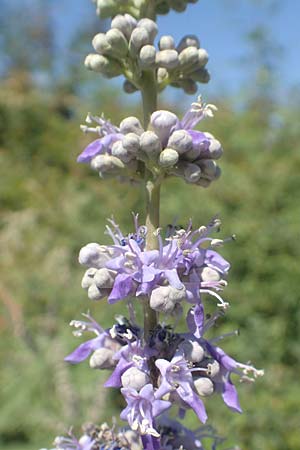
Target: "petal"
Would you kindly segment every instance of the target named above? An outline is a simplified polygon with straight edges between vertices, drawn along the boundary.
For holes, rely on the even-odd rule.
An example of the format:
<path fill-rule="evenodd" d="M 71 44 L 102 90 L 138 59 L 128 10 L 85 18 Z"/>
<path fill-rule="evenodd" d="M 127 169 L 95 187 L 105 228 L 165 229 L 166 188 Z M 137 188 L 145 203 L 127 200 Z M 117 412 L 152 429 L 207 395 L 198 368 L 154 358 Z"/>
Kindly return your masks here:
<path fill-rule="evenodd" d="M 177 289 L 182 289 L 184 286 L 182 282 L 180 280 L 176 269 L 172 269 L 168 270 L 164 270 L 164 274 L 166 278 L 169 282 L 171 286 Z"/>
<path fill-rule="evenodd" d="M 170 401 L 160 400 L 155 400 L 152 405 L 153 418 L 159 415 L 163 412 L 168 409 L 172 406 L 172 403 Z"/>
<path fill-rule="evenodd" d="M 206 345 L 207 349 L 213 358 L 217 360 L 226 370 L 230 371 L 234 371 L 237 367 L 237 362 L 223 351 L 220 347 L 217 347 L 212 345 L 207 341 L 206 340 Z"/>
<path fill-rule="evenodd" d="M 182 400 L 190 406 L 195 412 L 202 423 L 205 423 L 207 419 L 207 416 L 204 404 L 201 399 L 200 399 L 192 389 L 188 392 L 184 391 L 180 386 L 176 391 Z"/>
<path fill-rule="evenodd" d="M 241 409 L 238 397 L 238 394 L 236 389 L 230 379 L 229 379 L 223 383 L 223 391 L 222 396 L 225 403 L 230 409 L 236 412 L 242 413 L 242 409 Z"/>
<path fill-rule="evenodd" d="M 134 363 L 133 362 L 129 362 L 123 359 L 120 359 L 120 360 L 112 373 L 104 385 L 106 387 L 114 387 L 118 388 L 118 387 L 122 386 L 121 378 L 124 372 L 134 365 Z"/>
<path fill-rule="evenodd" d="M 226 273 L 229 271 L 230 267 L 230 263 L 227 261 L 220 255 L 216 252 L 212 250 L 206 250 L 204 261 L 204 263 L 208 266 L 217 270 L 222 273 Z"/>
<path fill-rule="evenodd" d="M 102 138 L 100 138 L 90 143 L 78 157 L 76 162 L 83 163 L 87 163 L 94 157 L 102 151 L 104 147 L 103 148 Z"/>
<path fill-rule="evenodd" d="M 126 298 L 131 291 L 133 287 L 132 275 L 124 274 L 118 274 L 114 282 L 114 285 L 111 293 L 109 297 L 108 298 L 108 302 L 110 303 L 114 303 L 119 300 Z"/>
<path fill-rule="evenodd" d="M 155 393 L 155 397 L 158 399 L 162 398 L 164 395 L 172 391 L 173 390 L 172 386 L 168 382 L 166 379 L 163 379 L 159 387 L 156 391 Z"/>
<path fill-rule="evenodd" d="M 98 337 L 87 341 L 78 346 L 73 352 L 65 357 L 64 360 L 72 364 L 76 364 L 84 360 L 95 350 L 102 347 L 105 337 L 106 336 L 102 335 Z"/>

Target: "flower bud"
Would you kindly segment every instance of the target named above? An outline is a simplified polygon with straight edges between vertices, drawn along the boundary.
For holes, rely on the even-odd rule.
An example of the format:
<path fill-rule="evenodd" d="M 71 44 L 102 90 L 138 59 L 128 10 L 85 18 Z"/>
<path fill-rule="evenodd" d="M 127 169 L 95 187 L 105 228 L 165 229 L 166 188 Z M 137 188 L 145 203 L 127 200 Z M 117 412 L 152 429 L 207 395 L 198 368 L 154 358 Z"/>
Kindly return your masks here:
<path fill-rule="evenodd" d="M 146 45 L 152 43 L 148 32 L 145 28 L 138 27 L 133 30 L 133 31 L 130 38 L 129 45 L 129 49 L 130 53 L 134 56 L 138 55 L 141 48 Z"/>
<path fill-rule="evenodd" d="M 177 116 L 171 112 L 162 110 L 154 112 L 151 116 L 150 123 L 153 130 L 157 135 L 160 139 L 163 145 L 165 145 L 169 137 L 171 130 L 179 123 Z"/>
<path fill-rule="evenodd" d="M 110 52 L 111 48 L 104 33 L 99 33 L 95 35 L 92 41 L 93 48 L 94 48 L 96 52 L 103 55 L 103 54 L 107 54 Z"/>
<path fill-rule="evenodd" d="M 110 29 L 106 34 L 106 38 L 108 43 L 111 47 L 111 53 L 112 55 L 117 57 L 118 58 L 122 58 L 127 55 L 128 51 L 128 43 L 124 35 L 120 30 L 116 29 Z"/>
<path fill-rule="evenodd" d="M 207 158 L 218 159 L 222 156 L 223 152 L 223 149 L 221 143 L 216 139 L 212 138 L 209 142 L 209 146 L 207 150 L 208 151 L 201 152 L 201 157 L 202 155 L 202 154 Z M 207 133 L 204 134 L 207 135 Z"/>
<path fill-rule="evenodd" d="M 97 14 L 100 15 L 101 18 L 107 18 L 112 16 L 115 15 L 116 11 L 116 2 L 113 0 L 96 0 L 97 8 Z"/>
<path fill-rule="evenodd" d="M 218 361 L 214 360 L 213 360 L 207 364 L 207 373 L 210 377 L 214 378 L 215 377 L 219 374 L 220 370 L 220 365 Z"/>
<path fill-rule="evenodd" d="M 102 55 L 94 54 L 88 54 L 85 60 L 85 66 L 90 70 L 101 73 L 104 77 L 111 78 L 119 75 L 122 73 L 122 69 L 117 61 L 106 57 Z"/>
<path fill-rule="evenodd" d="M 135 85 L 130 82 L 131 81 L 125 80 L 123 84 L 123 89 L 125 93 L 130 94 L 136 92 L 138 90 L 135 86 Z"/>
<path fill-rule="evenodd" d="M 140 122 L 136 117 L 132 116 L 125 118 L 120 124 L 120 132 L 123 134 L 134 133 L 138 135 L 141 135 L 144 131 Z"/>
<path fill-rule="evenodd" d="M 81 286 L 84 289 L 88 289 L 94 282 L 94 275 L 96 274 L 97 270 L 96 268 L 89 268 L 85 273 L 82 279 Z"/>
<path fill-rule="evenodd" d="M 159 158 L 159 165 L 166 168 L 174 166 L 178 161 L 179 157 L 179 155 L 177 151 L 171 148 L 166 148 L 160 153 Z"/>
<path fill-rule="evenodd" d="M 176 68 L 179 64 L 178 54 L 176 50 L 163 50 L 156 53 L 156 63 L 158 66 L 163 67 L 170 70 Z"/>
<path fill-rule="evenodd" d="M 148 18 L 143 18 L 137 23 L 137 27 L 140 27 L 147 30 L 149 36 L 152 44 L 158 32 L 158 27 L 156 23 L 152 20 Z"/>
<path fill-rule="evenodd" d="M 211 378 L 201 377 L 194 381 L 194 383 L 197 393 L 201 396 L 205 397 L 210 396 L 212 395 L 214 391 L 214 387 L 213 382 L 209 379 Z"/>
<path fill-rule="evenodd" d="M 116 274 L 115 272 L 106 268 L 100 268 L 94 275 L 94 282 L 99 289 L 106 288 L 112 288 L 113 286 Z"/>
<path fill-rule="evenodd" d="M 88 295 L 89 299 L 94 300 L 99 300 L 103 298 L 103 295 L 99 289 L 96 285 L 97 284 L 92 284 L 88 289 Z"/>
<path fill-rule="evenodd" d="M 117 14 L 112 20 L 111 24 L 111 28 L 117 29 L 120 30 L 127 39 L 129 41 L 131 34 L 133 30 L 136 26 L 137 22 L 133 17 L 128 14 L 123 15 Z"/>
<path fill-rule="evenodd" d="M 159 153 L 161 150 L 161 143 L 158 137 L 154 132 L 150 131 L 146 131 L 141 135 L 140 140 L 140 145 L 142 150 L 149 155 Z"/>
<path fill-rule="evenodd" d="M 191 136 L 187 131 L 180 129 L 182 130 L 177 130 L 172 133 L 168 141 L 167 146 L 168 147 L 173 149 L 177 151 L 180 155 L 192 149 L 193 145 L 193 141 Z"/>
<path fill-rule="evenodd" d="M 202 361 L 204 357 L 204 350 L 202 346 L 196 341 L 190 340 L 186 340 L 180 344 L 179 348 L 183 350 L 185 357 L 187 360 L 192 362 L 197 363 Z"/>
<path fill-rule="evenodd" d="M 181 79 L 179 83 L 181 88 L 183 88 L 184 92 L 189 95 L 194 95 L 198 90 L 198 88 L 196 82 L 189 78 L 185 78 L 187 79 Z"/>
<path fill-rule="evenodd" d="M 201 277 L 202 281 L 206 282 L 215 281 L 219 281 L 221 278 L 220 273 L 215 270 L 209 267 L 204 267 L 199 273 L 199 274 Z"/>
<path fill-rule="evenodd" d="M 121 161 L 125 162 L 130 158 L 128 158 L 129 156 L 127 150 L 124 148 L 123 143 L 122 141 L 118 141 L 114 143 L 111 149 L 112 156 L 113 156 L 120 159 Z"/>
<path fill-rule="evenodd" d="M 202 187 L 206 188 L 210 186 L 211 182 L 212 181 L 205 178 L 200 178 L 196 184 Z"/>
<path fill-rule="evenodd" d="M 185 180 L 189 183 L 196 183 L 200 178 L 201 174 L 201 170 L 198 165 L 190 163 L 186 163 L 186 166 L 184 170 L 184 176 Z"/>
<path fill-rule="evenodd" d="M 100 348 L 93 352 L 93 353 L 91 357 L 90 356 L 89 364 L 91 368 L 96 369 L 110 369 L 114 367 L 115 366 L 115 362 L 113 358 L 114 354 L 113 350 L 106 348 Z"/>
<path fill-rule="evenodd" d="M 200 67 L 204 67 L 207 63 L 209 59 L 209 56 L 206 50 L 202 48 L 198 49 L 198 64 Z"/>
<path fill-rule="evenodd" d="M 182 50 L 188 47 L 194 47 L 198 48 L 200 47 L 200 43 L 196 35 L 187 35 L 182 38 L 177 47 L 177 51 L 181 54 Z"/>
<path fill-rule="evenodd" d="M 136 389 L 138 391 L 148 383 L 150 382 L 150 378 L 147 374 L 136 367 L 133 366 L 126 370 L 121 377 L 121 380 L 123 387 Z"/>
<path fill-rule="evenodd" d="M 87 266 L 91 268 L 97 268 L 95 270 L 103 267 L 110 258 L 109 253 L 106 246 L 101 246 L 96 243 L 89 243 L 80 250 L 78 259 L 80 264 Z"/>
<path fill-rule="evenodd" d="M 180 67 L 183 69 L 193 66 L 197 64 L 199 59 L 198 50 L 195 46 L 190 46 L 185 48 L 179 53 L 179 57 Z"/>
<path fill-rule="evenodd" d="M 140 148 L 140 139 L 138 135 L 134 133 L 129 133 L 125 135 L 122 141 L 122 145 L 127 152 L 132 154 L 136 154 L 139 150 Z"/>
<path fill-rule="evenodd" d="M 92 159 L 91 163 L 91 167 L 95 170 L 99 172 L 114 171 L 118 171 L 125 168 L 124 164 L 119 158 L 106 154 L 102 154 L 104 155 L 98 155 L 94 158 Z"/>
<path fill-rule="evenodd" d="M 214 160 L 208 159 L 203 159 L 199 160 L 198 159 L 197 163 L 199 166 L 201 168 L 203 177 L 213 180 L 216 176 L 218 171 L 217 170 L 217 165 Z"/>
<path fill-rule="evenodd" d="M 162 50 L 175 49 L 175 43 L 173 37 L 168 35 L 166 35 L 161 37 L 158 44 L 159 50 Z"/>
<path fill-rule="evenodd" d="M 177 289 L 170 286 L 160 286 L 152 291 L 150 298 L 150 307 L 156 311 L 167 313 L 171 313 L 174 309 L 177 303 L 179 303 L 186 298 L 186 288 L 181 289 Z"/>
<path fill-rule="evenodd" d="M 206 68 L 200 68 L 190 74 L 190 76 L 194 81 L 202 83 L 208 83 L 210 79 L 210 75 Z"/>
<path fill-rule="evenodd" d="M 141 48 L 139 56 L 139 65 L 143 68 L 154 68 L 155 64 L 156 56 L 156 50 L 154 46 L 152 45 L 146 45 Z"/>
<path fill-rule="evenodd" d="M 158 83 L 162 83 L 168 76 L 168 73 L 166 69 L 161 67 L 159 67 L 157 71 L 157 79 Z"/>

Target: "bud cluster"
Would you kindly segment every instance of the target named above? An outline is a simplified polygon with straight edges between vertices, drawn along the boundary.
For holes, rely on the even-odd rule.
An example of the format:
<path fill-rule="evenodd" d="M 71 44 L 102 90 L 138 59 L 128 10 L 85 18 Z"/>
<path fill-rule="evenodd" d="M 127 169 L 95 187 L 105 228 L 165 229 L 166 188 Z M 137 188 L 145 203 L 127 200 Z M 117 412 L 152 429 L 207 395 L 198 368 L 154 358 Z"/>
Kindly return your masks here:
<path fill-rule="evenodd" d="M 177 12 L 183 12 L 186 8 L 189 3 L 196 3 L 198 0 L 150 0 L 151 5 L 149 7 L 147 4 L 147 0 L 93 0 L 94 3 L 96 3 L 96 11 L 98 15 L 102 18 L 106 18 L 127 12 L 130 12 L 134 17 L 138 18 L 141 16 L 141 12 L 147 13 L 149 9 L 152 15 L 160 14 L 161 15 L 167 14 L 172 9 Z"/>
<path fill-rule="evenodd" d="M 165 177 L 174 176 L 182 178 L 185 182 L 205 187 L 220 176 L 221 171 L 216 162 L 222 155 L 223 151 L 221 144 L 211 133 L 196 131 L 194 127 L 205 117 L 212 117 L 216 108 L 212 105 L 204 105 L 199 97 L 198 103 L 193 103 L 191 107 L 181 120 L 172 112 L 163 110 L 155 112 L 151 115 L 149 129 L 145 131 L 137 117 L 127 117 L 117 127 L 102 118 L 88 115 L 87 123 L 96 122 L 96 128 L 85 125 L 81 127 L 84 132 L 92 132 L 97 134 L 101 137 L 88 145 L 78 158 L 78 162 L 89 163 L 94 170 L 98 171 L 101 177 L 116 176 L 133 180 L 137 180 L 141 175 L 139 167 L 139 161 L 144 163 L 154 176 L 161 179 Z"/>
<path fill-rule="evenodd" d="M 88 69 L 99 73 L 108 78 L 116 77 L 122 74 L 127 78 L 123 85 L 125 92 L 130 93 L 140 89 L 143 71 L 153 71 L 156 76 L 158 89 L 162 90 L 169 84 L 183 89 L 187 94 L 194 94 L 197 90 L 197 82 L 205 83 L 209 81 L 209 74 L 205 66 L 208 61 L 208 53 L 202 48 L 196 36 L 185 36 L 176 47 L 172 36 L 162 36 L 159 41 L 157 50 L 154 45 L 154 40 L 158 32 L 158 27 L 152 19 L 144 18 L 138 21 L 129 14 L 119 15 L 113 18 L 110 29 L 105 33 L 99 33 L 93 38 L 92 45 L 97 53 L 88 55 L 84 63 Z"/>

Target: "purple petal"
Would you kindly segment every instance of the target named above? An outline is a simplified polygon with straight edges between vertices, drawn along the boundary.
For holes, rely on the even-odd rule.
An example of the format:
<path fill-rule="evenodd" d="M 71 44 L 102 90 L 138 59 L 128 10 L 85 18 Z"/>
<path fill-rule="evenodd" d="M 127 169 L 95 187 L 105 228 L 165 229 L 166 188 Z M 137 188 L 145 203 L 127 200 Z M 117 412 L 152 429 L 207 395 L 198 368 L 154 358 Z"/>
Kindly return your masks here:
<path fill-rule="evenodd" d="M 202 304 L 201 303 L 197 303 L 194 309 L 194 319 L 196 326 L 197 330 L 195 334 L 196 336 L 196 337 L 200 338 L 201 337 L 203 333 L 204 319 L 204 309 Z"/>
<path fill-rule="evenodd" d="M 134 362 L 129 362 L 121 358 L 111 375 L 105 383 L 104 386 L 107 387 L 113 387 L 117 388 L 121 386 L 122 385 L 121 378 L 124 372 L 133 366 L 134 366 Z"/>
<path fill-rule="evenodd" d="M 195 412 L 202 423 L 205 423 L 207 419 L 207 415 L 206 412 L 205 407 L 202 401 L 196 394 L 192 389 L 188 392 L 187 392 L 180 387 L 178 387 L 176 391 L 182 400 L 190 406 Z"/>
<path fill-rule="evenodd" d="M 156 390 L 155 395 L 158 399 L 163 397 L 167 393 L 172 391 L 172 387 L 171 384 L 168 383 L 166 379 L 163 379 L 158 389 Z"/>
<path fill-rule="evenodd" d="M 131 291 L 133 287 L 132 275 L 130 274 L 118 274 L 114 282 L 114 285 L 111 293 L 109 297 L 108 298 L 108 302 L 110 303 L 114 303 L 127 297 L 128 295 Z"/>
<path fill-rule="evenodd" d="M 114 134 L 109 134 L 90 143 L 78 157 L 77 162 L 83 163 L 87 163 L 98 154 L 103 153 L 115 142 L 123 137 L 123 135 L 119 133 L 112 133 Z"/>
<path fill-rule="evenodd" d="M 194 147 L 201 149 L 204 149 L 209 147 L 209 140 L 206 135 L 202 132 L 194 130 L 187 130 L 190 135 L 192 138 Z"/>
<path fill-rule="evenodd" d="M 242 413 L 242 409 L 241 409 L 238 397 L 238 394 L 236 389 L 230 379 L 229 379 L 223 383 L 223 391 L 222 396 L 225 403 L 230 409 L 236 412 Z"/>
<path fill-rule="evenodd" d="M 212 250 L 206 250 L 204 261 L 205 264 L 210 267 L 220 271 L 222 273 L 227 273 L 230 268 L 230 263 L 227 261 L 220 255 L 216 252 Z"/>
<path fill-rule="evenodd" d="M 95 338 L 87 341 L 78 346 L 73 352 L 65 357 L 64 360 L 72 364 L 76 364 L 84 360 L 95 350 L 102 347 L 103 346 L 103 342 L 105 338 L 105 335 L 101 336 Z"/>
<path fill-rule="evenodd" d="M 207 349 L 213 358 L 217 360 L 225 369 L 229 371 L 233 371 L 236 369 L 237 365 L 236 361 L 224 352 L 220 347 L 216 347 L 212 345 L 207 341 L 206 340 L 206 345 Z"/>
<path fill-rule="evenodd" d="M 152 405 L 153 418 L 159 415 L 166 410 L 170 408 L 172 404 L 170 401 L 160 400 L 155 400 Z"/>
<path fill-rule="evenodd" d="M 180 280 L 176 269 L 172 269 L 168 270 L 164 270 L 164 274 L 166 278 L 169 282 L 171 286 L 177 289 L 182 289 L 184 286 L 182 282 Z"/>

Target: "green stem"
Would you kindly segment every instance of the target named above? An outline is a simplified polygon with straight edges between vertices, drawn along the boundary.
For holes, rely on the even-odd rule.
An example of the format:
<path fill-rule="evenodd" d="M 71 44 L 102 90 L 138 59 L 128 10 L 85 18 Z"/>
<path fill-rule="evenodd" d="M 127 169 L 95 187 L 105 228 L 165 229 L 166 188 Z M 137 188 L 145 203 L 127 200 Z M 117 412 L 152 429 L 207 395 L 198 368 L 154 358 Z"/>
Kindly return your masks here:
<path fill-rule="evenodd" d="M 154 179 L 154 177 L 150 170 L 145 169 L 145 183 L 146 205 L 146 223 L 147 228 L 146 245 L 146 250 L 158 249 L 158 240 L 154 233 L 159 227 L 160 188 L 160 183 Z M 148 128 L 151 114 L 157 109 L 157 87 L 155 75 L 153 71 L 144 71 L 142 77 L 142 86 L 141 91 L 143 103 L 144 125 L 145 130 Z M 145 301 L 144 308 L 144 331 L 145 339 L 148 339 L 150 332 L 157 326 L 157 313 L 151 309 L 148 301 Z"/>

